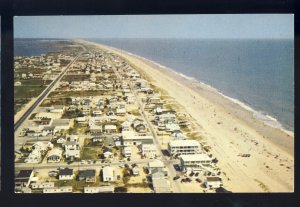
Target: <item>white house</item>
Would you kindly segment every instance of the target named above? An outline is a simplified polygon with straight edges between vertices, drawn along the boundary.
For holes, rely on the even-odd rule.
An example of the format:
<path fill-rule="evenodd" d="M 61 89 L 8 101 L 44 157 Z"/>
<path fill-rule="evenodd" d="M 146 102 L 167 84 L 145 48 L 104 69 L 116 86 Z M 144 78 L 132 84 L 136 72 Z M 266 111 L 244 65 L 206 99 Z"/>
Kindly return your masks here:
<path fill-rule="evenodd" d="M 115 173 L 113 168 L 109 166 L 107 166 L 103 168 L 102 171 L 102 177 L 104 182 L 111 182 L 115 180 L 114 175 Z"/>
<path fill-rule="evenodd" d="M 159 160 L 155 160 L 148 163 L 148 169 L 150 174 L 156 169 L 158 170 L 165 171 L 165 166 L 163 162 Z"/>
<path fill-rule="evenodd" d="M 132 150 L 130 146 L 124 146 L 122 149 L 122 153 L 124 157 L 131 157 L 132 155 Z"/>
<path fill-rule="evenodd" d="M 105 125 L 104 128 L 104 132 L 107 133 L 116 133 L 117 132 L 117 128 L 116 125 Z"/>
<path fill-rule="evenodd" d="M 59 138 L 55 141 L 59 144 L 64 144 L 66 141 L 66 139 L 62 137 Z"/>
<path fill-rule="evenodd" d="M 116 115 L 120 116 L 124 116 L 126 113 L 126 109 L 124 108 L 117 108 L 116 111 Z"/>
<path fill-rule="evenodd" d="M 222 178 L 220 177 L 207 177 L 205 183 L 204 183 L 206 187 L 207 188 L 211 189 L 215 189 L 220 187 L 223 186 Z"/>
<path fill-rule="evenodd" d="M 80 148 L 79 143 L 78 143 L 75 141 L 68 141 L 64 143 L 65 151 L 65 157 L 68 158 L 79 158 L 80 156 Z"/>
<path fill-rule="evenodd" d="M 50 162 L 54 162 L 56 163 L 61 161 L 62 155 L 62 149 L 60 148 L 54 148 L 48 152 L 47 157 L 47 161 Z"/>
<path fill-rule="evenodd" d="M 129 131 L 130 129 L 130 122 L 128 121 L 126 121 L 121 124 L 122 130 L 123 131 Z"/>
<path fill-rule="evenodd" d="M 153 136 L 147 136 L 149 135 L 141 136 L 137 136 L 136 137 L 135 132 L 131 131 L 122 131 L 122 138 L 123 144 L 124 146 L 128 146 L 144 144 L 152 144 L 153 142 Z"/>
<path fill-rule="evenodd" d="M 153 144 L 142 144 L 142 155 L 146 157 L 152 159 L 153 157 L 154 159 L 157 154 L 157 149 L 155 145 Z"/>
<path fill-rule="evenodd" d="M 30 184 L 32 189 L 37 189 L 50 188 L 54 187 L 54 182 L 46 181 L 36 181 L 38 182 L 33 182 Z"/>
<path fill-rule="evenodd" d="M 136 164 L 132 169 L 132 174 L 135 175 L 139 175 L 139 168 Z"/>

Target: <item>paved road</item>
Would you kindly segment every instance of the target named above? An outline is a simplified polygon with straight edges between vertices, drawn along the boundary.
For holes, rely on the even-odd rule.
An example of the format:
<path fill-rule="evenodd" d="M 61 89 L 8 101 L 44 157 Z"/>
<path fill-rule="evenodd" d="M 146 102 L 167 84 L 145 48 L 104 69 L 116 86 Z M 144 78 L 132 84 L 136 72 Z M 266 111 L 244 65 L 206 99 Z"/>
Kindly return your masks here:
<path fill-rule="evenodd" d="M 66 67 L 57 78 L 53 81 L 51 83 L 39 96 L 37 99 L 29 108 L 23 115 L 15 124 L 14 126 L 15 138 L 15 150 L 19 150 L 19 148 L 23 145 L 24 141 L 28 141 L 23 137 L 19 137 L 19 130 L 18 130 L 20 127 L 29 116 L 36 108 L 48 94 L 52 91 L 62 78 L 73 63 L 80 57 L 82 53 L 86 51 L 86 49 L 85 47 L 81 45 L 83 51 L 78 54 Z"/>
<path fill-rule="evenodd" d="M 78 54 L 66 67 L 57 78 L 53 81 L 51 83 L 40 95 L 37 99 L 33 104 L 23 115 L 23 116 L 15 123 L 14 128 L 15 133 L 16 131 L 22 124 L 36 107 L 40 104 L 43 99 L 50 93 L 53 88 L 61 79 L 69 68 L 80 56 L 86 49 L 84 46 L 80 46 L 83 48 L 83 51 Z"/>
<path fill-rule="evenodd" d="M 158 138 L 156 133 L 151 123 L 146 115 L 145 116 L 144 109 L 144 105 L 141 101 L 139 97 L 131 83 L 130 84 L 129 83 L 131 92 L 134 94 L 139 106 L 139 111 L 142 115 L 148 126 L 154 138 L 154 142 L 157 147 L 160 156 L 159 156 L 161 160 L 165 165 L 168 170 L 169 174 L 171 178 L 172 188 L 173 186 L 173 192 L 178 192 L 178 193 L 182 192 L 180 186 L 178 182 L 174 182 L 172 178 L 176 176 L 177 173 L 176 172 L 174 166 L 174 162 L 177 162 L 175 161 L 171 161 L 165 157 L 162 151 L 162 148 L 159 142 L 158 143 Z M 112 67 L 117 77 L 121 80 L 122 80 L 121 76 L 117 71 L 114 65 L 113 61 L 111 61 L 112 65 Z M 175 164 L 178 164 L 178 160 L 177 163 Z"/>

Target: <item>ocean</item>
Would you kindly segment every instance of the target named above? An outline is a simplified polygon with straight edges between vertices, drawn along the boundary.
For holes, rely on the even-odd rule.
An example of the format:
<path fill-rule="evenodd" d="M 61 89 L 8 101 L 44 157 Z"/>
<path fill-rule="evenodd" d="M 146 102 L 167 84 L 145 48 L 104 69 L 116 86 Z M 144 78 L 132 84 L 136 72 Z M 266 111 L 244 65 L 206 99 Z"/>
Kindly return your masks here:
<path fill-rule="evenodd" d="M 14 56 L 37 56 L 48 52 L 61 50 L 67 42 L 68 41 L 56 39 L 41 39 L 21 38 L 17 38 L 15 39 L 14 40 Z"/>
<path fill-rule="evenodd" d="M 89 40 L 124 50 L 151 60 L 176 72 L 187 78 L 197 80 L 210 86 L 216 89 L 222 94 L 246 108 L 253 111 L 253 115 L 258 119 L 262 119 L 268 124 L 278 127 L 282 127 L 287 130 L 294 131 L 294 44 L 292 40 L 268 40 L 264 39 L 240 40 L 187 39 L 89 39 Z M 33 39 L 15 39 L 14 52 L 16 56 L 21 55 L 26 56 L 39 55 L 47 52 L 60 50 L 65 42 L 65 40 Z M 61 44 L 57 44 L 59 40 Z"/>
<path fill-rule="evenodd" d="M 118 48 L 154 61 L 159 64 L 167 67 L 188 78 L 197 80 L 211 86 L 227 97 L 248 109 L 253 111 L 253 116 L 259 119 L 262 119 L 268 124 L 294 132 L 294 44 L 293 40 L 243 39 L 238 40 L 202 39 L 89 39 L 92 41 Z"/>

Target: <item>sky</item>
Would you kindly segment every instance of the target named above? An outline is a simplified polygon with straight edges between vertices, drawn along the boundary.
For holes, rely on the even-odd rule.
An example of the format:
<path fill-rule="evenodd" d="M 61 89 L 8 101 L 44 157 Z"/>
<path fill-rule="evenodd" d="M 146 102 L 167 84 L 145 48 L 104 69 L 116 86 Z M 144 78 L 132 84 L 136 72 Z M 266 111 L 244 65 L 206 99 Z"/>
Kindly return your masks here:
<path fill-rule="evenodd" d="M 212 14 L 210 15 L 110 15 L 88 16 L 19 16 L 14 18 L 14 34 L 16 38 L 196 38 L 235 39 L 252 38 L 275 39 L 281 38 L 288 39 L 294 39 L 294 14 Z"/>

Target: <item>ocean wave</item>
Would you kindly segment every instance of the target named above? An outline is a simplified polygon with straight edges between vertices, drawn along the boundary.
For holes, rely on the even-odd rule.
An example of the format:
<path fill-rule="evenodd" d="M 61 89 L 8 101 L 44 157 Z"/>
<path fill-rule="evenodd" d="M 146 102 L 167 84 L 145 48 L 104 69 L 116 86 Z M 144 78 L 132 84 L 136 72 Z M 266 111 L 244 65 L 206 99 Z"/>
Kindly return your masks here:
<path fill-rule="evenodd" d="M 138 58 L 152 63 L 153 64 L 163 69 L 166 69 L 188 80 L 198 81 L 197 82 L 197 83 L 202 85 L 211 90 L 216 92 L 220 95 L 233 102 L 237 104 L 248 111 L 250 111 L 255 119 L 262 121 L 265 124 L 274 128 L 275 128 L 279 129 L 292 136 L 294 136 L 294 132 L 286 129 L 283 126 L 278 120 L 265 112 L 256 110 L 251 107 L 243 102 L 237 99 L 228 96 L 222 93 L 220 90 L 193 77 L 191 77 L 176 71 L 173 69 L 169 68 L 154 61 L 138 55 L 136 54 L 131 53 L 127 51 L 109 46 L 108 47 L 110 48 L 121 52 Z"/>

